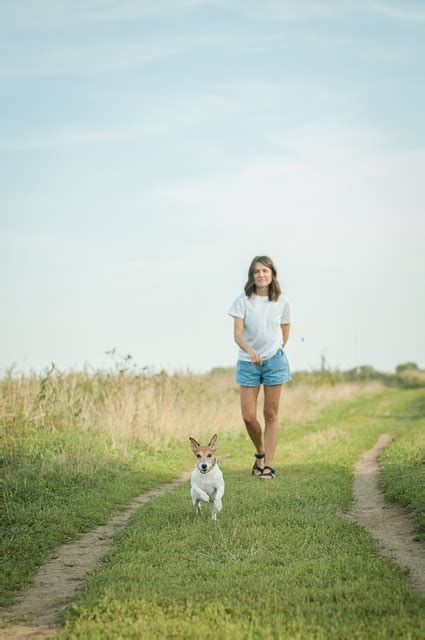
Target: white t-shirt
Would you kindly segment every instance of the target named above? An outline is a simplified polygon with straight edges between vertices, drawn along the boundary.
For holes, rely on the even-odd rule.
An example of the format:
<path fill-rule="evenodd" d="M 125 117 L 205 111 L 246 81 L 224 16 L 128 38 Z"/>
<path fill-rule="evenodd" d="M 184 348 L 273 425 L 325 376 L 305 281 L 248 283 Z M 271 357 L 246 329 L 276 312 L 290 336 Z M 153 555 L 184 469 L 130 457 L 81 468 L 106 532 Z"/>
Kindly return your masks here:
<path fill-rule="evenodd" d="M 259 296 L 254 294 L 249 298 L 243 293 L 238 296 L 229 309 L 228 314 L 233 317 L 239 317 L 244 319 L 244 330 L 243 335 L 245 339 L 260 355 L 263 360 L 270 358 L 282 347 L 282 334 L 281 325 L 291 323 L 292 321 L 288 298 L 282 293 L 277 301 L 269 301 L 268 296 Z M 249 353 L 240 348 L 238 356 L 238 360 L 250 361 Z"/>

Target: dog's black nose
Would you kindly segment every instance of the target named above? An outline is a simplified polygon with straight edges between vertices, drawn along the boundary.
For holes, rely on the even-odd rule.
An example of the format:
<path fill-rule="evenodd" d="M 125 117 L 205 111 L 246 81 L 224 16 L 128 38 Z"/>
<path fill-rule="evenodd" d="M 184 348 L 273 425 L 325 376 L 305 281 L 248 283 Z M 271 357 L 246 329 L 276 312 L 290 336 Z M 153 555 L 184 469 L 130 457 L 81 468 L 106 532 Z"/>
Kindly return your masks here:
<path fill-rule="evenodd" d="M 204 469 L 208 468 L 207 467 L 207 464 L 205 463 L 204 463 L 200 466 Z"/>

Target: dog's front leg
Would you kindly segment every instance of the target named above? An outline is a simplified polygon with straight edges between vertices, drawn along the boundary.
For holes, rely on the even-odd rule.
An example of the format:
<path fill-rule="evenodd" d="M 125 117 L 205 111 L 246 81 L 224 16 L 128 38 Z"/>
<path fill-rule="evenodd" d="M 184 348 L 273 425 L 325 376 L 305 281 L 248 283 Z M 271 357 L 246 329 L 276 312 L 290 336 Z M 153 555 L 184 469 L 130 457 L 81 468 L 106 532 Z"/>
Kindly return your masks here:
<path fill-rule="evenodd" d="M 198 513 L 202 512 L 201 511 L 201 503 L 202 501 L 207 502 L 209 502 L 209 498 L 207 494 L 201 489 L 195 485 L 196 486 L 192 486 L 191 491 L 191 495 L 193 504 Z"/>
<path fill-rule="evenodd" d="M 216 490 L 213 502 L 212 503 L 212 521 L 216 521 L 217 517 L 217 513 L 219 513 L 222 509 L 222 498 L 224 494 L 224 488 L 220 487 L 219 486 Z"/>

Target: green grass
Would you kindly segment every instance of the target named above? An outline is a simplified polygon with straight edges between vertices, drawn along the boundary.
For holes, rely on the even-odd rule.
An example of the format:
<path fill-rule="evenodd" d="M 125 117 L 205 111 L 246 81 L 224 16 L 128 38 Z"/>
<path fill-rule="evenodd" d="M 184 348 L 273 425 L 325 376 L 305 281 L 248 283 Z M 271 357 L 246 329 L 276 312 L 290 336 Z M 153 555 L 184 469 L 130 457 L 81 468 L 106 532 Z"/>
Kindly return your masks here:
<path fill-rule="evenodd" d="M 319 419 L 300 426 L 288 425 L 282 431 L 276 481 L 265 482 L 249 476 L 252 448 L 245 438 L 226 442 L 219 448 L 223 453 L 228 446 L 233 455 L 222 464 L 226 482 L 225 504 L 216 527 L 212 525 L 207 512 L 196 518 L 191 508 L 188 485 L 143 506 L 133 517 L 127 529 L 118 536 L 116 548 L 90 577 L 79 599 L 66 614 L 66 628 L 58 634 L 63 639 L 120 638 L 257 638 L 261 639 L 300 638 L 422 638 L 425 634 L 424 602 L 413 593 L 406 573 L 378 553 L 375 543 L 366 532 L 343 516 L 352 504 L 352 467 L 360 453 L 373 445 L 380 433 L 390 431 L 400 436 L 400 444 L 410 429 L 412 434 L 424 399 L 424 390 L 387 390 L 376 396 L 342 403 L 325 412 Z"/>
<path fill-rule="evenodd" d="M 12 591 L 26 588 L 38 566 L 43 563 L 50 549 L 73 538 L 79 533 L 107 521 L 113 511 L 125 506 L 131 498 L 144 490 L 175 477 L 190 464 L 190 454 L 185 461 L 182 442 L 165 452 L 150 452 L 138 445 L 116 449 L 104 439 L 77 428 L 73 431 L 57 432 L 28 429 L 26 424 L 17 426 L 15 421 L 13 438 L 5 437 L 6 446 L 2 453 L 2 499 L 0 513 L 0 605 L 10 603 Z"/>
<path fill-rule="evenodd" d="M 350 506 L 352 497 L 352 467 L 359 453 L 373 445 L 379 433 L 391 430 L 397 438 L 383 455 L 383 485 L 389 499 L 408 505 L 416 514 L 419 534 L 424 535 L 423 465 L 419 454 L 424 445 L 424 390 L 386 390 L 378 395 L 332 405 L 319 419 L 300 425 L 286 424 L 282 431 L 277 481 L 265 484 L 248 476 L 252 451 L 246 436 L 220 436 L 220 452 L 234 453 L 223 465 L 227 486 L 223 511 L 217 527 L 213 528 L 206 513 L 195 520 L 186 486 L 143 507 L 132 519 L 130 527 L 118 538 L 118 546 L 89 580 L 80 600 L 71 608 L 63 638 L 233 637 L 237 638 L 422 637 L 421 607 L 402 571 L 377 554 L 374 543 L 365 532 L 340 516 Z M 150 451 L 138 444 L 114 446 L 111 442 L 80 427 L 64 431 L 37 428 L 17 414 L 10 424 L 2 424 L 6 447 L 2 453 L 3 483 L 0 583 L 3 605 L 10 600 L 11 590 L 24 588 L 51 548 L 108 519 L 113 511 L 126 505 L 131 497 L 150 487 L 174 477 L 192 464 L 192 456 L 185 442 L 175 443 L 165 451 Z"/>
<path fill-rule="evenodd" d="M 382 472 L 381 479 L 381 485 L 388 500 L 399 503 L 409 508 L 414 516 L 418 531 L 418 539 L 425 541 L 425 397 L 421 395 L 409 408 L 406 412 L 398 416 L 398 420 L 406 426 L 397 436 L 391 445 L 385 449 L 380 459 Z"/>

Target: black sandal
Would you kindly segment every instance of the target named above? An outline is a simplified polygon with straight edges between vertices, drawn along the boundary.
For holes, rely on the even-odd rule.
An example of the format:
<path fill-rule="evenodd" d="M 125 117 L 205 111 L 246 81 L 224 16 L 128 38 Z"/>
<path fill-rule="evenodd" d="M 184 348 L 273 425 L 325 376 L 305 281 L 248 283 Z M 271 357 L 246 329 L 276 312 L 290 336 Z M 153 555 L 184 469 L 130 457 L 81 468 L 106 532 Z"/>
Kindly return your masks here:
<path fill-rule="evenodd" d="M 257 463 L 255 463 L 252 468 L 252 475 L 260 478 L 263 472 L 263 468 L 259 467 Z M 255 453 L 254 455 L 257 460 L 264 459 L 265 457 L 265 453 Z M 255 473 L 258 471 L 260 473 Z"/>
<path fill-rule="evenodd" d="M 262 474 L 259 477 L 263 479 L 274 479 L 276 474 L 275 469 L 269 466 L 264 466 Z"/>

